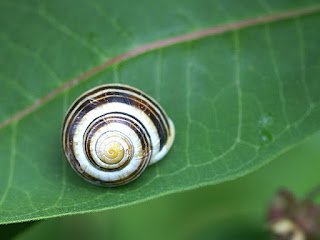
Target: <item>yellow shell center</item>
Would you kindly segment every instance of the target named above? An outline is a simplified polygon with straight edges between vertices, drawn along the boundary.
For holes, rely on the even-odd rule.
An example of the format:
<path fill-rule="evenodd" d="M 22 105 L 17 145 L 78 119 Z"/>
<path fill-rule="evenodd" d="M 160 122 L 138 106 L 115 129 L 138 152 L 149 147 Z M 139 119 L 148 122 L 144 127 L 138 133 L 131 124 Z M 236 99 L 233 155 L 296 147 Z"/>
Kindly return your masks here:
<path fill-rule="evenodd" d="M 104 151 L 103 149 L 101 149 L 102 151 L 99 157 L 102 161 L 108 164 L 115 164 L 121 161 L 124 157 L 124 149 L 122 145 L 120 143 L 116 142 L 110 142 L 104 147 Z"/>
<path fill-rule="evenodd" d="M 131 160 L 133 153 L 133 149 L 132 144 L 125 135 L 117 132 L 116 133 L 112 132 L 108 132 L 100 135 L 95 144 L 91 149 L 93 153 L 92 155 L 95 160 L 95 156 L 99 158 L 94 161 L 102 163 L 101 167 L 108 167 L 103 164 L 107 164 L 110 169 L 119 167 Z"/>
<path fill-rule="evenodd" d="M 122 145 L 117 142 L 111 142 L 113 143 L 109 143 L 106 147 L 106 157 L 113 160 L 112 162 L 117 161 L 115 162 L 119 162 L 122 158 L 123 160 L 124 155 L 124 151 Z"/>

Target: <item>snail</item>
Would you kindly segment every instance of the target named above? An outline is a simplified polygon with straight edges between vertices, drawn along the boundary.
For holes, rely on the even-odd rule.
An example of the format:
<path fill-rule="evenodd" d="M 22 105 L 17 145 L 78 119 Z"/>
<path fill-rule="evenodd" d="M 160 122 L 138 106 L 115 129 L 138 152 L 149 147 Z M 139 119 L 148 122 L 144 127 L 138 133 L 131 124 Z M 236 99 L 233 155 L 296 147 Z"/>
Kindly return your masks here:
<path fill-rule="evenodd" d="M 79 98 L 75 100 L 67 112 L 64 119 L 62 131 L 62 141 L 64 152 L 68 161 L 74 170 L 82 177 L 86 180 L 97 185 L 111 187 L 126 184 L 136 179 L 144 171 L 146 167 L 157 162 L 165 156 L 171 147 L 174 140 L 175 131 L 173 122 L 157 102 L 149 96 L 137 89 L 123 84 L 107 84 L 92 89 L 82 94 Z"/>

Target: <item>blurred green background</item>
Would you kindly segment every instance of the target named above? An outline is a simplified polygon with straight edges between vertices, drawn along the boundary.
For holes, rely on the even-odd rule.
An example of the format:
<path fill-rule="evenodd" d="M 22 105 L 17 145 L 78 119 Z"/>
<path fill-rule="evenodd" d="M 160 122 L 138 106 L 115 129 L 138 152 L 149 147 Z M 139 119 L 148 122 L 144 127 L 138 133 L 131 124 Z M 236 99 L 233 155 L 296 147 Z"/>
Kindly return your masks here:
<path fill-rule="evenodd" d="M 301 197 L 319 183 L 320 139 L 320 132 L 295 148 L 283 154 L 266 166 L 255 172 L 239 179 L 229 182 L 214 186 L 210 186 L 191 191 L 171 195 L 131 206 L 98 213 L 64 217 L 23 224 L 18 224 L 21 230 L 19 231 L 11 225 L 1 226 L 2 236 L 9 237 L 15 235 L 15 239 L 66 239 L 70 237 L 77 239 L 188 239 L 270 239 L 267 229 L 265 219 L 266 209 L 270 200 L 277 189 L 284 187 L 289 189 Z"/>

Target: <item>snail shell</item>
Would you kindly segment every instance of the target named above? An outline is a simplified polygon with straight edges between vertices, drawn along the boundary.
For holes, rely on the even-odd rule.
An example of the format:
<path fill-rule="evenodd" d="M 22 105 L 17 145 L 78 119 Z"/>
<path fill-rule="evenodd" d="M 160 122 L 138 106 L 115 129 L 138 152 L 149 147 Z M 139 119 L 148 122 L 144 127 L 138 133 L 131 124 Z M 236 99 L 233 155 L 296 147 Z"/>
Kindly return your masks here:
<path fill-rule="evenodd" d="M 137 178 L 144 170 L 148 166 L 158 161 L 166 155 L 172 145 L 174 138 L 174 127 L 173 122 L 169 119 L 164 111 L 156 101 L 139 90 L 126 85 L 118 84 L 106 84 L 90 90 L 80 96 L 70 107 L 64 119 L 62 136 L 63 148 L 68 161 L 74 170 L 82 177 L 86 180 L 95 184 L 103 186 L 116 186 L 125 184 L 130 182 Z"/>

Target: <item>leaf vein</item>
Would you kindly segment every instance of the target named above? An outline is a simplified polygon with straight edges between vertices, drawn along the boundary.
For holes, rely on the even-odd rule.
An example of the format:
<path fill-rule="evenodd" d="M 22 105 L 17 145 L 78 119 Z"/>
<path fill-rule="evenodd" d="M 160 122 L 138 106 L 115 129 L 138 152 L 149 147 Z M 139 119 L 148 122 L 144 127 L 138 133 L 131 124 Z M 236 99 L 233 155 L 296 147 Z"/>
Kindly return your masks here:
<path fill-rule="evenodd" d="M 267 43 L 267 45 L 270 51 L 270 56 L 272 64 L 277 81 L 279 94 L 281 105 L 282 110 L 282 114 L 284 118 L 286 124 L 288 125 L 289 121 L 288 120 L 286 109 L 286 99 L 284 95 L 284 84 L 282 79 L 280 75 L 279 68 L 276 59 L 273 46 L 271 37 L 270 33 L 270 29 L 269 24 L 266 24 L 264 30 L 265 28 L 265 32 Z"/>
<path fill-rule="evenodd" d="M 6 199 L 10 189 L 12 185 L 13 178 L 15 165 L 16 156 L 16 152 L 17 130 L 18 126 L 16 121 L 15 124 L 12 125 L 11 130 L 12 128 L 11 139 L 11 156 L 9 162 L 10 163 L 9 170 L 9 175 L 7 185 L 2 196 L 0 200 L 0 207 L 2 206 Z"/>

